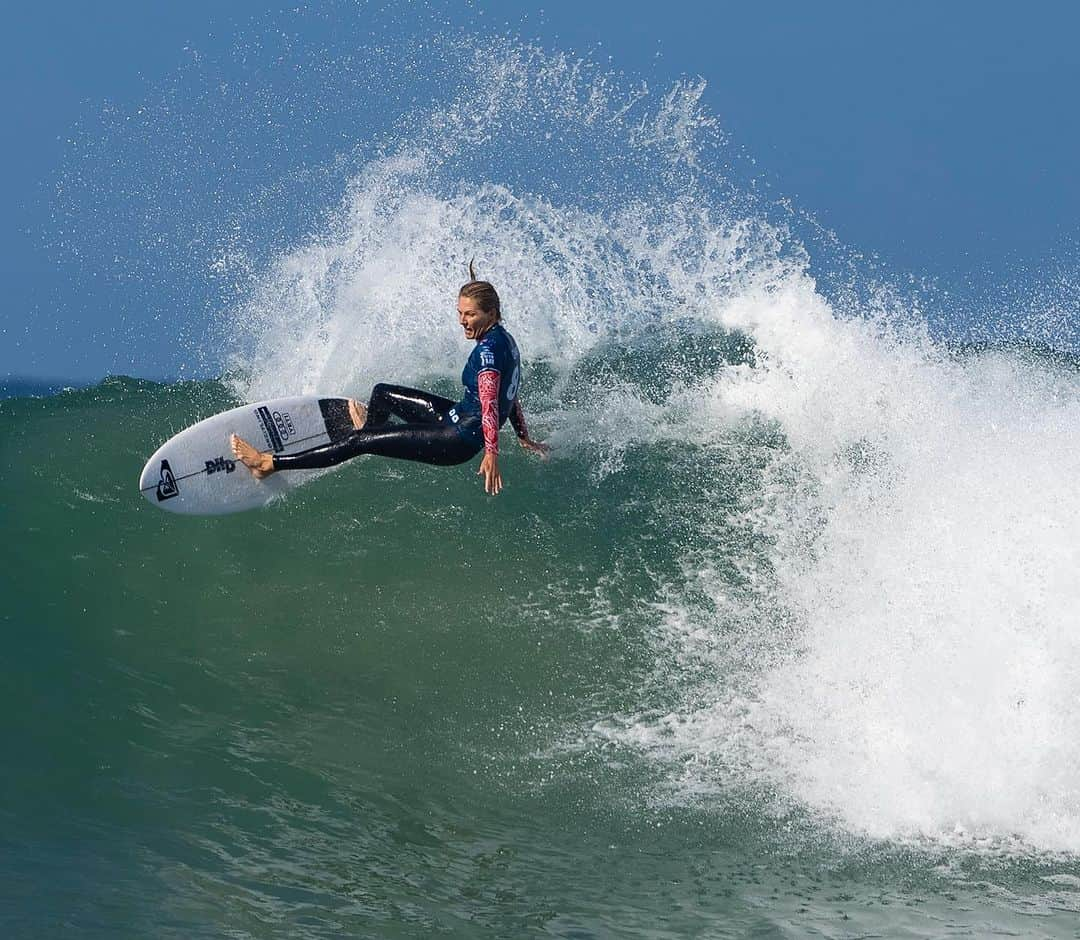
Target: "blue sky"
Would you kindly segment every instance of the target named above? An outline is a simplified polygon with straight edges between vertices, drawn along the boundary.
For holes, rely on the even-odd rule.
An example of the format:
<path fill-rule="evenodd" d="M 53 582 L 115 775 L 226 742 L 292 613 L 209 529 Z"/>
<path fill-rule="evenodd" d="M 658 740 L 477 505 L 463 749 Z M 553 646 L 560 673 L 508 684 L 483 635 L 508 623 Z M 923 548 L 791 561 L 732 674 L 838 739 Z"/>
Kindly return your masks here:
<path fill-rule="evenodd" d="M 332 38 L 345 17 L 354 33 L 365 17 L 391 17 L 404 35 L 417 17 L 509 33 L 554 50 L 581 53 L 660 87 L 682 76 L 701 76 L 708 84 L 704 102 L 770 185 L 835 232 L 844 244 L 879 257 L 889 270 L 933 277 L 946 286 L 1047 279 L 1063 266 L 1075 271 L 1080 220 L 1080 127 L 1075 117 L 1080 78 L 1080 6 L 1070 3 L 905 2 L 619 3 L 548 2 L 525 4 L 441 1 L 419 5 L 312 4 L 304 27 Z M 158 376 L 176 373 L 175 361 L 164 355 L 130 361 L 109 329 L 115 318 L 137 316 L 138 298 L 58 253 L 53 193 L 71 159 L 71 139 L 98 120 L 107 102 L 128 113 L 159 92 L 194 53 L 225 54 L 239 38 L 257 36 L 298 4 L 110 2 L 98 5 L 44 1 L 7 11 L 0 68 L 7 145 L 0 152 L 4 224 L 2 256 L 6 283 L 0 319 L 0 375 L 94 378 L 116 371 Z"/>

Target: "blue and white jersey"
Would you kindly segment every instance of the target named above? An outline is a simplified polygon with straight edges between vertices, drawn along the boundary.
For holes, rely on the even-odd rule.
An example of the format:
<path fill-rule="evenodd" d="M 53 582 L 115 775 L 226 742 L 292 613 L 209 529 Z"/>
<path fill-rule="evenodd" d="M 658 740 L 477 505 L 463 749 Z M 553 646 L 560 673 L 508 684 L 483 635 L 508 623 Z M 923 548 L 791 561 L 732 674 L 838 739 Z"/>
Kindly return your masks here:
<path fill-rule="evenodd" d="M 498 408 L 500 428 L 511 414 L 518 393 L 521 373 L 519 352 L 513 337 L 497 322 L 484 335 L 477 343 L 469 357 L 462 373 L 464 396 L 450 412 L 450 417 L 463 433 L 481 435 L 481 405 L 478 389 L 478 377 L 481 372 L 494 370 L 500 373 Z"/>

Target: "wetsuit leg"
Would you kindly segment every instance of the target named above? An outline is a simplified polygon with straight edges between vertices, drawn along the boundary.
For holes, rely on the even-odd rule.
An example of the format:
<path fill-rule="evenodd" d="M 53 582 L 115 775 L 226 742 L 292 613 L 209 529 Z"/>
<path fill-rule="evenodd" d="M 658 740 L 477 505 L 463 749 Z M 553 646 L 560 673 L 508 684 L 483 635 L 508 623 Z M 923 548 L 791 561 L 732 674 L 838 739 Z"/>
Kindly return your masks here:
<path fill-rule="evenodd" d="M 444 466 L 459 464 L 468 461 L 482 449 L 482 441 L 471 440 L 459 434 L 455 427 L 448 423 L 444 426 L 416 423 L 387 425 L 370 429 L 355 430 L 342 439 L 292 455 L 275 455 L 273 461 L 275 470 L 326 468 L 363 454 L 371 454 Z"/>
<path fill-rule="evenodd" d="M 392 415 L 410 424 L 440 424 L 446 421 L 448 413 L 454 406 L 455 402 L 440 396 L 421 390 L 380 383 L 373 388 L 367 407 L 367 422 L 364 429 L 373 429 L 385 425 Z"/>

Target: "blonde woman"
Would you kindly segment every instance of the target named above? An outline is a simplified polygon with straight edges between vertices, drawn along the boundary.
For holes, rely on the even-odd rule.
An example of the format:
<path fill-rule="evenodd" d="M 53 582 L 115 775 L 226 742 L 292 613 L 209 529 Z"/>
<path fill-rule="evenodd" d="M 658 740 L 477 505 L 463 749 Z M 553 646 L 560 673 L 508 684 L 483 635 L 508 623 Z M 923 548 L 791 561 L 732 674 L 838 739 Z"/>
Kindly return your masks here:
<path fill-rule="evenodd" d="M 354 430 L 340 439 L 293 455 L 278 455 L 258 450 L 234 434 L 231 439 L 233 454 L 259 478 L 280 470 L 327 468 L 364 453 L 445 466 L 462 464 L 484 450 L 478 474 L 484 478 L 485 492 L 495 495 L 503 488 L 498 462 L 498 436 L 500 427 L 509 419 L 523 447 L 544 457 L 548 447 L 530 439 L 518 395 L 521 377 L 520 356 L 514 339 L 501 323 L 501 307 L 497 292 L 489 282 L 476 279 L 473 264 L 469 265 L 470 280 L 459 290 L 457 315 L 466 337 L 476 343 L 461 375 L 465 393 L 458 403 L 425 391 L 378 383 L 373 389 L 367 407 L 355 401 L 349 404 Z"/>

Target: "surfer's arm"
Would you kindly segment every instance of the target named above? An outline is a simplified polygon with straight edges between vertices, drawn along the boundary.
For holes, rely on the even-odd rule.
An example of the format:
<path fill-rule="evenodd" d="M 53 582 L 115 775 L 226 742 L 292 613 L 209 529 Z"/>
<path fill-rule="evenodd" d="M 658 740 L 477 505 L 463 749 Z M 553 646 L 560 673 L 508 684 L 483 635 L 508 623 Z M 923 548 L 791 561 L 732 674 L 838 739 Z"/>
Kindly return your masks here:
<path fill-rule="evenodd" d="M 530 438 L 523 410 L 520 402 L 520 398 L 516 398 L 510 414 L 510 422 L 518 437 L 521 446 L 542 456 L 546 456 L 549 449 L 545 444 L 535 441 Z"/>
<path fill-rule="evenodd" d="M 498 409 L 498 402 L 500 379 L 500 373 L 492 368 L 478 373 L 478 395 L 481 406 L 481 422 L 485 452 L 498 457 L 498 434 L 499 430 Z"/>
<path fill-rule="evenodd" d="M 501 490 L 501 477 L 498 466 L 498 434 L 499 430 L 498 405 L 500 374 L 497 370 L 489 369 L 478 373 L 478 395 L 481 406 L 481 423 L 485 452 L 481 462 L 478 474 L 484 477 L 485 492 L 494 495 Z"/>
<path fill-rule="evenodd" d="M 516 397 L 509 417 L 512 426 L 519 439 L 524 440 L 529 440 L 528 431 L 523 410 L 520 403 L 520 399 Z"/>

